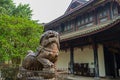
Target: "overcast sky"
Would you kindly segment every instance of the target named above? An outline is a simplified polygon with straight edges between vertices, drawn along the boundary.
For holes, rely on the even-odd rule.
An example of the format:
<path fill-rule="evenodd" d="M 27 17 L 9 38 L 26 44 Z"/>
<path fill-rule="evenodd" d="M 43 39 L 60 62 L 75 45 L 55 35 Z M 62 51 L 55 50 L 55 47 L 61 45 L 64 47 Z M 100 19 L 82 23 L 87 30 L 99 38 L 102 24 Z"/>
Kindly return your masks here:
<path fill-rule="evenodd" d="M 13 0 L 16 5 L 18 5 L 20 3 L 25 4 L 29 4 L 32 10 L 33 10 L 33 14 L 32 12 L 33 16 L 32 19 L 37 20 L 39 20 L 40 23 L 46 23 L 51 21 L 60 16 L 64 14 L 65 11 L 69 5 L 72 0 Z"/>

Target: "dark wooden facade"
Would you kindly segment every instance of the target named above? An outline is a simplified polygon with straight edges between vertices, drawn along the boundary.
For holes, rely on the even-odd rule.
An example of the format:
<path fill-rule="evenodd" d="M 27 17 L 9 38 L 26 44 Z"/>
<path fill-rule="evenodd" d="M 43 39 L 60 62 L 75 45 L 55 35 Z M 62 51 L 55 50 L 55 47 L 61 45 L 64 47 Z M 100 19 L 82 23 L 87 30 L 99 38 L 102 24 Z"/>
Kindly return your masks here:
<path fill-rule="evenodd" d="M 120 69 L 120 30 L 120 0 L 91 0 L 79 6 L 68 12 L 65 12 L 65 14 L 54 20 L 49 23 L 45 24 L 45 31 L 48 30 L 54 30 L 60 33 L 61 40 L 60 45 L 61 43 L 61 49 L 66 50 L 64 49 L 70 48 L 71 56 L 70 55 L 71 61 L 70 59 L 71 65 L 71 70 L 73 74 L 74 72 L 74 66 L 73 68 L 74 61 L 74 57 L 73 53 L 74 47 L 81 47 L 87 45 L 91 45 L 93 46 L 94 56 L 95 73 L 95 77 L 99 77 L 98 57 L 97 45 L 101 43 L 104 47 L 105 64 L 106 72 L 106 76 L 112 76 L 117 77 L 118 75 L 118 69 Z M 114 55 L 110 54 L 106 54 L 110 52 L 111 54 L 112 52 L 117 53 Z M 107 63 L 107 61 L 109 62 L 110 59 L 112 62 L 113 63 Z M 112 67 L 108 68 L 110 65 L 114 65 Z M 109 72 L 111 71 L 112 68 L 113 72 Z M 112 58 L 109 58 L 110 57 Z"/>

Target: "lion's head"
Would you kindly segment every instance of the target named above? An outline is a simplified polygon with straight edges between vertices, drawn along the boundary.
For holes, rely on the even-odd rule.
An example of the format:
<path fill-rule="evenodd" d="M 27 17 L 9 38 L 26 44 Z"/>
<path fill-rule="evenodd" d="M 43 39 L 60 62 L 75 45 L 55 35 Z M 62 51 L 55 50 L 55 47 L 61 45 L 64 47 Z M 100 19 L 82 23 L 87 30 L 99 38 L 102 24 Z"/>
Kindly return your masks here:
<path fill-rule="evenodd" d="M 55 31 L 50 30 L 48 31 L 47 31 L 41 36 L 40 43 L 41 46 L 46 47 L 51 43 L 55 43 L 59 46 L 57 47 L 60 48 L 60 43 L 59 45 L 60 39 L 59 33 Z"/>

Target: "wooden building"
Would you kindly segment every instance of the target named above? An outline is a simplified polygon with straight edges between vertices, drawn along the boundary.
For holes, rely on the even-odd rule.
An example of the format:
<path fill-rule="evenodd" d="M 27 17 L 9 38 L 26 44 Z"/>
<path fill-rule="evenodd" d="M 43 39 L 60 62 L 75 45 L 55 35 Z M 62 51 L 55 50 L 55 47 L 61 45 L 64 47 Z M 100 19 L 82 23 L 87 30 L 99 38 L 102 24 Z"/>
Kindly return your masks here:
<path fill-rule="evenodd" d="M 72 1 L 70 5 L 64 14 L 56 19 L 46 24 L 45 25 L 45 31 L 50 30 L 54 30 L 60 33 L 61 43 L 60 41 L 61 47 L 61 51 L 59 57 L 57 67 L 63 69 L 69 69 L 71 73 L 86 76 L 105 77 L 116 77 L 120 76 L 120 0 L 91 0 L 87 1 L 83 0 L 72 0 Z"/>

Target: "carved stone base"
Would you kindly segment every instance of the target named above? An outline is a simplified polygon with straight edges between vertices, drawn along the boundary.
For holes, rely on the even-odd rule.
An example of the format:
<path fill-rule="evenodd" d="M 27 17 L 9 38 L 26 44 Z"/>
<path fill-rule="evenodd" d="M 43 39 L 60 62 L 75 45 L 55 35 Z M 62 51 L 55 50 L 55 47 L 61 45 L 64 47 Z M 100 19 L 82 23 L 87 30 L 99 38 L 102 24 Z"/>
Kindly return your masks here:
<path fill-rule="evenodd" d="M 27 70 L 20 70 L 18 77 L 20 80 L 48 80 L 51 79 L 49 80 L 54 80 L 55 77 L 56 79 L 56 75 L 54 69 L 50 68 L 49 70 L 49 68 L 45 68 L 41 71 Z"/>
<path fill-rule="evenodd" d="M 44 79 L 51 79 L 56 78 L 57 74 L 56 76 L 55 69 L 53 68 L 45 68 L 44 67 L 43 72 L 45 74 L 41 75 Z"/>

